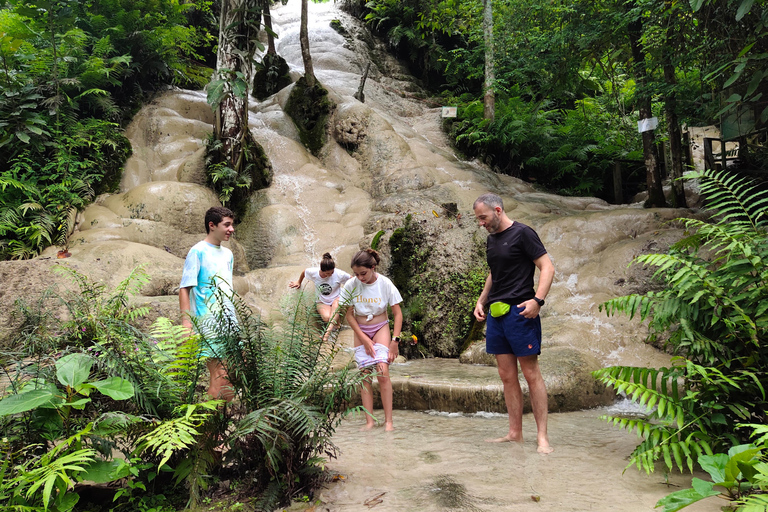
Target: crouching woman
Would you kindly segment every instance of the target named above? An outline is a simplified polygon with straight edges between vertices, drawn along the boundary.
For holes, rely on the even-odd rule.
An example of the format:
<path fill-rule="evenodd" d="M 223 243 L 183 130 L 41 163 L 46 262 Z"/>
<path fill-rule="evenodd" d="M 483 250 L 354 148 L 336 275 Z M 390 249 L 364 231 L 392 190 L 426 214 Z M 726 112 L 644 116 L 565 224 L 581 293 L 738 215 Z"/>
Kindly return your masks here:
<path fill-rule="evenodd" d="M 393 407 L 393 394 L 388 365 L 397 357 L 399 338 L 402 326 L 401 295 L 390 279 L 376 272 L 381 259 L 374 249 L 366 249 L 357 253 L 352 259 L 351 266 L 355 277 L 348 280 L 344 286 L 341 304 L 349 306 L 346 313 L 346 321 L 354 332 L 355 359 L 361 371 L 370 371 L 375 369 L 385 418 L 385 431 L 394 431 L 392 411 Z M 372 429 L 376 423 L 372 415 L 373 403 L 372 377 L 364 381 L 361 391 L 362 404 L 367 412 L 365 429 Z M 391 306 L 394 322 L 393 332 L 390 333 L 387 306 Z"/>

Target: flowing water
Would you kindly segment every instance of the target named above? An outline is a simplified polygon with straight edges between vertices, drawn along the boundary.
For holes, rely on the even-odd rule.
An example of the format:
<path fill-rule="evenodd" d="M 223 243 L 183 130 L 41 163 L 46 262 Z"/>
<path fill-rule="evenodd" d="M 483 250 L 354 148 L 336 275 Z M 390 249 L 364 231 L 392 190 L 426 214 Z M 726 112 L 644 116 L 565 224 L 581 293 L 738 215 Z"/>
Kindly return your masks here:
<path fill-rule="evenodd" d="M 530 414 L 524 417 L 525 443 L 492 444 L 483 440 L 503 434 L 507 426 L 506 416 L 489 414 L 474 415 L 394 411 L 395 433 L 385 433 L 382 428 L 360 432 L 361 418 L 352 418 L 345 421 L 334 437 L 341 451 L 339 458 L 329 463 L 328 468 L 344 478 L 330 484 L 318 496 L 325 504 L 315 510 L 346 511 L 449 511 L 633 512 L 652 511 L 657 501 L 669 493 L 689 486 L 691 477 L 671 473 L 667 482 L 662 472 L 646 475 L 631 467 L 622 475 L 627 455 L 635 447 L 636 439 L 598 419 L 601 414 L 623 412 L 620 407 L 610 411 L 605 408 L 549 415 L 549 434 L 556 451 L 544 457 L 536 452 L 535 425 Z M 717 498 L 709 498 L 686 509 L 691 512 L 717 512 L 725 502 Z M 365 503 L 375 503 L 378 496 L 381 503 L 368 508 Z"/>
<path fill-rule="evenodd" d="M 332 140 L 316 158 L 301 145 L 294 124 L 283 111 L 289 87 L 263 102 L 250 101 L 250 127 L 274 165 L 274 185 L 255 195 L 231 245 L 236 257 L 235 289 L 262 315 L 279 321 L 281 300 L 288 292 L 287 284 L 329 250 L 344 269 L 357 248 L 367 245 L 378 230 L 399 227 L 408 212 L 419 222 L 435 222 L 431 211 L 453 201 L 470 220 L 473 199 L 490 189 L 500 194 L 511 217 L 535 227 L 555 262 L 557 274 L 543 314 L 545 345 L 541 365 L 558 358 L 565 363 L 548 371 L 552 411 L 573 410 L 611 401 L 610 393 L 596 388 L 587 371 L 609 364 L 668 366 L 669 356 L 643 343 L 643 326 L 620 317 L 607 318 L 597 304 L 640 286 L 648 274 L 626 266 L 638 254 L 663 248 L 681 232 L 665 222 L 683 213 L 671 210 L 644 210 L 638 205 L 613 206 L 594 198 L 565 198 L 540 192 L 522 181 L 493 173 L 481 163 L 457 159 L 440 127 L 440 108 L 417 98 L 419 89 L 401 68 L 354 20 L 330 4 L 310 4 L 310 42 L 317 76 L 337 105 L 332 124 L 337 132 L 357 125 L 367 134 L 354 154 Z M 647 477 L 632 469 L 620 474 L 637 439 L 596 419 L 603 411 L 594 409 L 550 415 L 550 437 L 557 451 L 545 458 L 535 453 L 531 415 L 525 417 L 527 441 L 524 445 L 490 445 L 481 440 L 505 434 L 506 418 L 488 411 L 503 411 L 499 383 L 492 368 L 427 361 L 392 366 L 400 408 L 442 410 L 441 414 L 396 410 L 396 433 L 356 431 L 361 420 L 345 420 L 335 437 L 342 454 L 328 466 L 346 477 L 323 492 L 331 510 L 563 510 L 629 511 L 651 510 L 655 501 L 672 489 L 661 484 L 662 474 Z M 141 298 L 163 315 L 178 318 L 178 298 L 174 295 L 187 249 L 203 237 L 202 213 L 218 201 L 204 185 L 202 141 L 212 128 L 213 116 L 201 91 L 170 90 L 139 112 L 126 132 L 135 150 L 126 167 L 120 194 L 103 196 L 78 217 L 78 227 L 71 239 L 72 257 L 64 262 L 112 285 L 125 277 L 136 264 L 146 264 L 152 280 Z M 299 1 L 273 10 L 278 49 L 297 78 L 302 70 L 298 39 Z M 368 60 L 373 61 L 362 104 L 352 98 Z M 332 19 L 339 19 L 351 36 L 345 38 L 329 26 Z M 580 373 L 564 380 L 565 370 L 582 361 Z M 690 510 L 716 510 L 716 504 L 706 504 Z M 671 476 L 673 482 L 685 485 L 689 478 Z M 552 388 L 563 396 L 588 398 L 552 398 Z M 383 492 L 381 499 L 363 503 Z"/>

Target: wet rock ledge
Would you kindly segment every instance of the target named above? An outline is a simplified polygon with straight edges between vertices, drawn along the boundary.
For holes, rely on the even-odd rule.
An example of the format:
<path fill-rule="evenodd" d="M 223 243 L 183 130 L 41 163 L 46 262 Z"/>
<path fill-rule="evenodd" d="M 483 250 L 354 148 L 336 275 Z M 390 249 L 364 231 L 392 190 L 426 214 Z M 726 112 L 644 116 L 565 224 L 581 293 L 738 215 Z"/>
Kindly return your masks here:
<path fill-rule="evenodd" d="M 461 364 L 458 359 L 433 358 L 416 360 L 390 366 L 394 395 L 394 408 L 400 410 L 435 410 L 443 412 L 459 412 L 468 413 L 485 412 L 506 413 L 502 384 L 495 367 L 475 364 Z M 564 412 L 581 410 L 609 404 L 615 400 L 615 394 L 593 378 L 590 372 L 601 367 L 597 359 L 569 347 L 550 347 L 544 349 L 539 359 L 542 372 L 547 387 L 550 412 Z M 531 412 L 527 385 L 521 373 L 519 377 L 524 396 L 524 412 Z M 381 404 L 376 402 L 375 407 L 380 408 Z"/>

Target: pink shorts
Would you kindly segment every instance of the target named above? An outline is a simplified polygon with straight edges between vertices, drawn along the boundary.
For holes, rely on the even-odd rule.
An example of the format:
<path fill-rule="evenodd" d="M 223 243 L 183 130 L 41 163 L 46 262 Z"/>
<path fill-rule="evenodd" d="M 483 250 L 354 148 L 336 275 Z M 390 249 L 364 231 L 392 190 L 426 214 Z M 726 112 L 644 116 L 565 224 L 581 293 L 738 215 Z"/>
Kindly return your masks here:
<path fill-rule="evenodd" d="M 358 324 L 363 333 L 367 336 L 372 339 L 377 332 L 386 326 L 388 326 L 388 321 L 384 321 L 382 322 L 368 325 Z"/>

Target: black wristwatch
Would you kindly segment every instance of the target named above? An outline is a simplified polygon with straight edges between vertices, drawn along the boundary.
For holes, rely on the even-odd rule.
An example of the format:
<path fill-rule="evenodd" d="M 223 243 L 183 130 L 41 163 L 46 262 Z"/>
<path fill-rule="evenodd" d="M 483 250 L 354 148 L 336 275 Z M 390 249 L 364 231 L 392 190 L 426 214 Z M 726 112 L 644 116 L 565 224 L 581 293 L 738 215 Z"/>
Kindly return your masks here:
<path fill-rule="evenodd" d="M 545 303 L 545 301 L 544 300 L 539 298 L 535 296 L 534 296 L 533 300 L 537 302 L 537 303 L 541 308 Z"/>
<path fill-rule="evenodd" d="M 392 341 L 393 341 L 398 344 L 400 343 L 400 337 L 398 336 L 394 337 L 393 336 Z"/>

